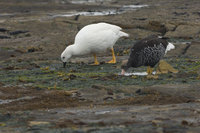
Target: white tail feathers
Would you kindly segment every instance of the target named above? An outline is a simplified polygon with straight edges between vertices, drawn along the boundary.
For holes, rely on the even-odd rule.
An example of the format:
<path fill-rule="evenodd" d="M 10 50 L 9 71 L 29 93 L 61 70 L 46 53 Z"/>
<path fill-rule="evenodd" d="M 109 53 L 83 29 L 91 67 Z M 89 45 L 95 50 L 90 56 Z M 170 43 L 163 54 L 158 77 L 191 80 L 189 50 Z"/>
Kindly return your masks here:
<path fill-rule="evenodd" d="M 175 47 L 172 43 L 168 43 L 165 53 L 166 53 L 172 49 L 175 49 Z"/>
<path fill-rule="evenodd" d="M 129 34 L 128 34 L 124 32 L 120 31 L 119 33 L 120 37 L 129 37 Z"/>

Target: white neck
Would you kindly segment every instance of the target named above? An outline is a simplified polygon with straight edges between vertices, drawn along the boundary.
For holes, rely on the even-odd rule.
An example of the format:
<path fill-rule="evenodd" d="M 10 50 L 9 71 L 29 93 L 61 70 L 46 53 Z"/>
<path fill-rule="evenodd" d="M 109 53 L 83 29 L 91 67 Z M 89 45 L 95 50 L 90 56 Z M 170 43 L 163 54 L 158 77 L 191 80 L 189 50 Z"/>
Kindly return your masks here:
<path fill-rule="evenodd" d="M 71 51 L 71 53 L 73 56 L 77 56 L 80 55 L 81 51 L 80 48 L 77 47 L 77 45 L 73 45 L 75 44 L 68 46 L 69 51 Z"/>

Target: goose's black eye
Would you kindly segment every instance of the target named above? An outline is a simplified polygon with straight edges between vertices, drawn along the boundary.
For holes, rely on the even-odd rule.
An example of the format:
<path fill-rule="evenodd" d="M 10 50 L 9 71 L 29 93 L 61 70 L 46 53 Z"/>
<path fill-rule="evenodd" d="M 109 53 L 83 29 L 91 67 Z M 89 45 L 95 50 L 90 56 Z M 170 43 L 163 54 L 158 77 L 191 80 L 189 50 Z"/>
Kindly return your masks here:
<path fill-rule="evenodd" d="M 61 57 L 64 59 L 65 59 L 65 57 Z"/>

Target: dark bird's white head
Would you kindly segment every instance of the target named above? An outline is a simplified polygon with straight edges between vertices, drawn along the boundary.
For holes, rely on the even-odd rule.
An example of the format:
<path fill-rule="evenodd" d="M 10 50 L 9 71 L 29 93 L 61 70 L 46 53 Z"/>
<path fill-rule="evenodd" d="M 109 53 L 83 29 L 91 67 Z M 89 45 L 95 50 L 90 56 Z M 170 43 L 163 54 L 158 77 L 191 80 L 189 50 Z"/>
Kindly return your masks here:
<path fill-rule="evenodd" d="M 62 53 L 61 56 L 61 60 L 63 63 L 64 68 L 66 66 L 66 62 L 72 57 L 72 46 L 71 45 L 67 47 L 66 48 Z"/>

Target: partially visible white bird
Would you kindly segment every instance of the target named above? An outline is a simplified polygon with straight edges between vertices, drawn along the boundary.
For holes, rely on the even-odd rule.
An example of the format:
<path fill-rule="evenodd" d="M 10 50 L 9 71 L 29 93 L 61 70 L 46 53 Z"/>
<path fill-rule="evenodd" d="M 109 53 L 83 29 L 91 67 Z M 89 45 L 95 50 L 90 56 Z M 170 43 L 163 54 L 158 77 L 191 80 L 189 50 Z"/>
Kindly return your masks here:
<path fill-rule="evenodd" d="M 77 33 L 74 44 L 70 45 L 63 51 L 61 55 L 61 59 L 65 67 L 67 61 L 73 56 L 79 56 L 87 54 L 93 54 L 94 58 L 94 65 L 98 65 L 99 63 L 96 57 L 96 53 L 98 53 L 106 50 L 107 49 L 111 49 L 112 53 L 112 60 L 107 63 L 116 63 L 116 58 L 115 56 L 113 47 L 117 40 L 121 37 L 126 37 L 130 36 L 126 33 L 121 31 L 123 29 L 118 26 L 106 23 L 98 23 L 96 24 L 91 24 L 84 27 Z"/>

